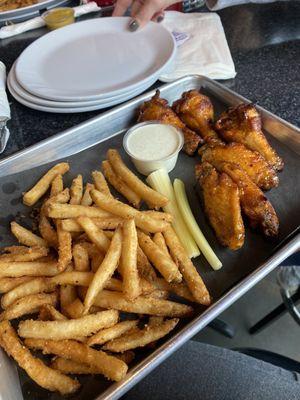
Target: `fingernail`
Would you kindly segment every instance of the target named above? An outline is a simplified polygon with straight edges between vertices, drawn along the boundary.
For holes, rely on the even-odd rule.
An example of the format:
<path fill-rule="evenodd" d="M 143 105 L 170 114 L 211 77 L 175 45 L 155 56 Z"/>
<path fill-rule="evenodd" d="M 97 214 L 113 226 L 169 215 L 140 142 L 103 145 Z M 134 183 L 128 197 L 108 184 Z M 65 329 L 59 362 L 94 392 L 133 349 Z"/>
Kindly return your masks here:
<path fill-rule="evenodd" d="M 139 27 L 139 22 L 138 24 L 137 20 L 132 20 L 129 25 L 129 30 L 132 32 L 136 31 Z"/>
<path fill-rule="evenodd" d="M 160 15 L 159 17 L 158 15 L 157 22 L 159 23 L 163 21 L 164 20 L 164 16 Z"/>

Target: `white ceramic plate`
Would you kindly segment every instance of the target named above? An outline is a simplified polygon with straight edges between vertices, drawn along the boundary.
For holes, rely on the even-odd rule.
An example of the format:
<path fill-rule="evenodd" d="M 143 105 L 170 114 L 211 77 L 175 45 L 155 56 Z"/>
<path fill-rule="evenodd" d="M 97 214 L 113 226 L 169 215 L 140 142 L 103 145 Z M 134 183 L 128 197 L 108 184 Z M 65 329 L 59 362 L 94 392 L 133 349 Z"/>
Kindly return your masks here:
<path fill-rule="evenodd" d="M 33 95 L 20 86 L 16 79 L 15 72 L 15 63 L 11 69 L 9 73 L 7 78 L 9 82 L 11 87 L 16 94 L 24 100 L 30 103 L 47 107 L 64 108 L 70 109 L 71 108 L 80 108 L 94 106 L 104 106 L 101 108 L 107 107 L 107 104 L 111 104 L 115 105 L 119 103 L 116 102 L 122 102 L 131 98 L 141 93 L 150 87 L 155 81 L 155 79 L 152 80 L 134 90 L 121 95 L 115 96 L 107 99 L 95 100 L 83 102 L 58 102 L 41 98 Z"/>
<path fill-rule="evenodd" d="M 114 106 L 121 103 L 129 100 L 137 96 L 149 87 L 143 88 L 145 89 L 140 88 L 134 92 L 129 95 L 125 95 L 123 99 L 113 100 L 104 104 L 97 104 L 95 105 L 64 108 L 56 106 L 53 107 L 41 105 L 27 100 L 20 96 L 14 89 L 11 84 L 10 79 L 7 79 L 7 85 L 9 90 L 11 94 L 17 101 L 26 106 L 30 108 L 35 110 L 53 113 L 78 113 L 98 110 Z M 152 83 L 156 82 L 154 80 Z"/>
<path fill-rule="evenodd" d="M 83 101 L 101 99 L 121 94 L 135 89 L 150 80 L 157 79 L 164 69 L 168 67 L 175 57 L 176 47 L 173 37 L 164 27 L 156 23 L 151 22 L 144 28 L 133 33 L 128 31 L 129 17 L 107 17 L 81 22 L 59 29 L 41 37 L 26 48 L 17 61 L 16 66 L 16 77 L 20 85 L 27 91 L 39 97 L 57 101 Z"/>

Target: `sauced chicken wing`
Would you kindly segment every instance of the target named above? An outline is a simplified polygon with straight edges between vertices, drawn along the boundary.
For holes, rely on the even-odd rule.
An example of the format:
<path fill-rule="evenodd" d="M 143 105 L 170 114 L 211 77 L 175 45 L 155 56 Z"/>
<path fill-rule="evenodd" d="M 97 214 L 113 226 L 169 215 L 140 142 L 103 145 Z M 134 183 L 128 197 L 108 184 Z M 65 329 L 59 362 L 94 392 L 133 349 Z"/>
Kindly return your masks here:
<path fill-rule="evenodd" d="M 277 187 L 279 183 L 278 177 L 275 171 L 258 152 L 246 148 L 243 144 L 235 143 L 231 143 L 226 145 L 219 145 L 215 146 L 205 145 L 200 148 L 199 153 L 202 157 L 202 161 L 206 161 L 212 164 L 223 162 L 231 162 L 240 166 L 249 176 L 256 185 L 265 190 L 271 189 L 273 187 Z"/>
<path fill-rule="evenodd" d="M 237 185 L 239 189 L 242 210 L 249 220 L 250 224 L 253 228 L 260 227 L 265 235 L 268 237 L 274 237 L 278 235 L 279 225 L 279 221 L 275 211 L 272 205 L 255 183 L 250 179 L 246 172 L 237 165 L 232 163 L 224 163 L 220 162 L 217 166 L 218 171 L 228 174 Z"/>
<path fill-rule="evenodd" d="M 282 159 L 277 154 L 275 150 L 271 147 L 262 131 L 261 120 L 260 116 L 253 104 L 240 104 L 239 106 L 231 108 L 222 114 L 216 123 L 215 126 L 218 132 L 225 141 L 230 142 L 238 142 L 243 144 L 250 149 L 259 152 L 273 168 L 279 171 L 283 169 L 284 164 Z"/>
<path fill-rule="evenodd" d="M 227 246 L 232 250 L 236 250 L 243 246 L 245 234 L 243 220 L 242 220 L 238 187 L 227 174 L 223 173 L 219 174 L 211 164 L 204 162 L 204 163 L 196 165 L 195 170 L 197 180 L 203 192 L 205 211 L 214 230 L 218 239 L 222 245 Z"/>
<path fill-rule="evenodd" d="M 216 140 L 221 142 L 213 128 L 213 124 L 214 114 L 213 106 L 209 98 L 195 90 L 191 90 L 183 93 L 181 98 L 173 103 L 172 108 L 183 122 L 191 129 L 197 132 L 205 141 Z"/>
<path fill-rule="evenodd" d="M 159 121 L 165 124 L 169 124 L 181 129 L 184 135 L 184 151 L 189 155 L 193 155 L 197 150 L 199 145 L 202 141 L 201 137 L 193 131 L 185 126 L 185 125 L 168 105 L 167 100 L 160 98 L 160 94 L 158 90 L 151 100 L 147 101 L 140 107 L 138 120 L 141 122 L 145 121 L 154 120 Z"/>

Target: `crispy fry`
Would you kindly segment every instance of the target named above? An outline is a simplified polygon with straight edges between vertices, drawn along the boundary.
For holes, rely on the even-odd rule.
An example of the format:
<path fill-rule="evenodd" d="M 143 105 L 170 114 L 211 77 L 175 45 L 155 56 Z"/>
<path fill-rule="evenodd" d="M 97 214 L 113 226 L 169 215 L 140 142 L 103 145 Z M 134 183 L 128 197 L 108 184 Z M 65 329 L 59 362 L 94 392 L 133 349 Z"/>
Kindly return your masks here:
<path fill-rule="evenodd" d="M 79 174 L 76 178 L 73 179 L 72 184 L 70 190 L 70 204 L 75 205 L 77 205 L 81 203 L 83 192 L 83 182 L 82 175 Z"/>
<path fill-rule="evenodd" d="M 77 205 L 63 204 L 55 203 L 51 203 L 47 205 L 45 212 L 47 216 L 53 218 L 58 218 L 62 219 L 69 218 L 77 218 L 81 216 L 84 216 L 92 218 L 104 218 L 113 216 L 109 213 L 96 207 L 90 206 Z"/>
<path fill-rule="evenodd" d="M 53 284 L 46 278 L 41 277 L 39 278 L 34 278 L 30 280 L 19 285 L 1 297 L 1 306 L 4 310 L 13 303 L 19 299 L 26 296 L 31 295 L 37 294 L 43 292 L 49 292 L 55 290 L 55 284 Z"/>
<path fill-rule="evenodd" d="M 70 378 L 55 370 L 48 367 L 39 359 L 33 357 L 29 350 L 22 344 L 8 321 L 4 321 L 0 323 L 0 344 L 7 353 L 12 356 L 21 368 L 25 370 L 30 377 L 38 384 L 42 387 L 51 391 L 58 391 L 63 395 L 73 393 L 78 390 L 80 385 L 78 381 Z"/>
<path fill-rule="evenodd" d="M 123 278 L 123 291 L 124 295 L 127 300 L 133 300 L 141 294 L 141 288 L 140 281 L 138 273 L 137 264 L 137 254 L 138 242 L 136 229 L 134 219 L 124 221 L 123 228 L 123 237 L 122 250 L 120 262 L 121 270 L 121 274 Z"/>
<path fill-rule="evenodd" d="M 88 336 L 95 333 L 101 329 L 109 327 L 117 323 L 119 315 L 117 311 L 113 310 L 107 310 L 75 319 L 63 321 L 40 321 L 28 320 L 20 322 L 18 332 L 21 337 L 32 338 L 38 338 L 55 340 L 70 339 L 75 339 L 80 336 Z"/>
<path fill-rule="evenodd" d="M 44 262 L 35 261 L 31 262 L 0 262 L 0 278 L 5 277 L 13 277 L 34 276 L 53 276 L 58 274 L 57 262 Z"/>
<path fill-rule="evenodd" d="M 187 255 L 186 252 L 178 238 L 175 232 L 170 225 L 164 232 L 164 236 L 167 244 L 173 256 L 173 258 L 178 260 L 179 264 L 179 268 L 182 273 L 185 280 L 195 300 L 201 304 L 209 305 L 211 301 L 210 296 L 206 287 L 202 279 L 197 270 L 190 259 Z"/>
<path fill-rule="evenodd" d="M 148 344 L 161 338 L 168 334 L 172 330 L 173 330 L 179 321 L 179 319 L 175 319 L 167 320 L 159 325 L 148 325 L 142 330 L 135 332 L 126 334 L 109 342 L 104 345 L 103 349 L 115 352 L 122 352 L 128 350 L 134 349 L 138 347 L 143 347 Z"/>
<path fill-rule="evenodd" d="M 89 183 L 87 183 L 85 189 L 83 196 L 82 195 L 81 205 L 87 206 L 91 206 L 93 202 L 93 201 L 90 195 L 90 191 L 96 187 L 93 184 Z"/>
<path fill-rule="evenodd" d="M 25 246 L 30 246 L 47 247 L 47 242 L 43 239 L 20 225 L 16 222 L 14 221 L 12 222 L 11 223 L 11 230 L 14 235 L 20 243 L 27 245 Z"/>
<path fill-rule="evenodd" d="M 144 295 L 146 298 L 151 297 L 159 299 L 165 299 L 167 300 L 169 296 L 169 292 L 167 290 L 163 290 L 157 289 L 149 293 Z"/>
<path fill-rule="evenodd" d="M 83 310 L 84 308 L 83 304 L 79 298 L 76 298 L 74 301 L 68 304 L 64 307 L 64 310 L 68 317 L 72 319 L 80 318 L 83 314 Z"/>
<path fill-rule="evenodd" d="M 82 227 L 88 236 L 91 241 L 98 247 L 100 251 L 105 252 L 106 252 L 109 247 L 110 243 L 109 239 L 107 238 L 101 229 L 97 228 L 97 227 L 90 218 L 86 217 L 80 217 L 76 219 L 78 220 L 77 221 Z"/>
<path fill-rule="evenodd" d="M 111 149 L 107 152 L 108 159 L 112 167 L 116 173 L 123 181 L 127 183 L 129 187 L 143 199 L 148 202 L 157 207 L 161 207 L 167 204 L 168 200 L 166 197 L 155 191 L 146 185 L 135 175 L 129 170 L 123 162 L 117 150 Z"/>
<path fill-rule="evenodd" d="M 36 339 L 26 339 L 25 342 L 30 348 L 41 349 L 44 354 L 54 354 L 64 358 L 83 364 L 89 365 L 98 369 L 105 376 L 109 379 L 116 381 L 122 380 L 126 374 L 128 368 L 126 364 L 121 360 L 104 352 L 95 350 L 84 344 L 71 340 L 65 340 L 59 341 Z"/>
<path fill-rule="evenodd" d="M 74 269 L 77 271 L 88 271 L 90 270 L 89 257 L 87 249 L 79 243 L 73 246 L 73 251 Z"/>
<path fill-rule="evenodd" d="M 161 220 L 166 221 L 164 222 L 169 222 L 169 223 L 173 222 L 173 218 L 174 219 L 172 215 L 168 213 L 159 211 L 151 210 L 144 210 L 146 211 L 141 211 L 145 214 L 149 216 L 154 219 Z"/>
<path fill-rule="evenodd" d="M 163 251 L 153 242 L 151 238 L 142 232 L 138 230 L 138 236 L 139 244 L 142 249 L 147 256 L 153 264 L 165 279 L 169 282 L 179 282 L 182 280 L 182 276 L 177 266 L 170 257 L 165 255 L 164 251 Z"/>
<path fill-rule="evenodd" d="M 0 261 L 34 261 L 42 257 L 47 256 L 48 252 L 48 248 L 44 247 L 39 247 L 35 246 L 37 247 L 29 247 L 26 252 L 20 253 L 16 253 L 6 254 L 0 255 Z"/>
<path fill-rule="evenodd" d="M 1 278 L 0 281 L 0 293 L 6 293 L 20 285 L 33 279 L 32 278 L 31 276 L 20 276 L 22 277 L 10 278 Z"/>
<path fill-rule="evenodd" d="M 70 285 L 61 285 L 59 289 L 60 297 L 60 305 L 61 311 L 65 316 L 65 307 L 67 306 L 75 300 L 77 296 L 76 289 L 76 288 Z"/>
<path fill-rule="evenodd" d="M 89 346 L 98 345 L 102 345 L 107 342 L 111 340 L 119 337 L 125 333 L 133 328 L 137 327 L 138 321 L 139 320 L 133 320 L 131 321 L 124 321 L 117 324 L 109 328 L 104 329 L 99 331 L 99 332 L 92 336 L 87 340 L 87 345 Z"/>
<path fill-rule="evenodd" d="M 46 294 L 44 293 L 40 293 L 38 294 L 34 294 L 23 297 L 12 304 L 4 311 L 0 315 L 0 320 L 10 320 L 18 318 L 24 315 L 30 314 L 37 313 L 42 305 L 50 304 L 51 305 L 55 305 L 57 302 L 57 293 Z"/>
<path fill-rule="evenodd" d="M 70 199 L 70 190 L 67 188 L 60 192 L 54 196 L 47 199 L 44 203 L 42 207 L 42 213 L 45 213 L 45 211 L 49 205 L 50 204 L 55 204 L 60 203 L 58 204 L 63 204 L 67 203 Z"/>
<path fill-rule="evenodd" d="M 100 251 L 98 254 L 92 257 L 91 264 L 91 268 L 94 273 L 99 269 L 99 267 L 103 261 L 105 256 L 104 253 L 100 253 Z"/>
<path fill-rule="evenodd" d="M 104 229 L 108 230 L 115 229 L 123 222 L 123 219 L 118 217 L 112 216 L 113 217 L 99 218 L 93 218 L 91 219 L 97 228 Z M 72 232 L 81 232 L 84 230 L 80 224 L 74 219 L 65 219 L 63 220 L 62 221 L 62 226 L 64 230 Z"/>
<path fill-rule="evenodd" d="M 164 320 L 164 318 L 159 316 L 150 316 L 149 319 L 148 325 L 153 326 L 157 326 L 162 324 Z"/>
<path fill-rule="evenodd" d="M 158 232 L 162 231 L 166 228 L 168 224 L 164 221 L 153 219 L 148 215 L 137 210 L 132 207 L 117 200 L 108 197 L 96 190 L 92 190 L 91 195 L 95 203 L 101 208 L 106 211 L 123 218 L 127 219 L 134 218 L 137 226 L 144 230 L 151 232 Z"/>
<path fill-rule="evenodd" d="M 169 283 L 164 280 L 165 279 L 159 278 L 155 281 L 155 284 L 159 290 L 165 290 L 173 293 L 180 297 L 192 302 L 195 302 L 195 300 L 189 289 L 185 283 Z"/>
<path fill-rule="evenodd" d="M 52 227 L 50 222 L 48 218 L 44 215 L 43 214 L 40 216 L 39 223 L 39 231 L 42 237 L 47 243 L 48 245 L 56 248 L 58 245 L 58 240 L 57 233 L 53 227 Z"/>
<path fill-rule="evenodd" d="M 28 247 L 26 246 L 18 245 L 15 245 L 11 246 L 7 246 L 2 249 L 4 253 L 19 254 L 23 254 L 28 252 Z"/>
<path fill-rule="evenodd" d="M 132 189 L 128 187 L 126 183 L 116 174 L 111 165 L 109 161 L 106 160 L 102 162 L 102 167 L 104 174 L 106 178 L 112 186 L 128 200 L 134 207 L 139 208 L 141 200 L 140 196 L 135 193 Z"/>
<path fill-rule="evenodd" d="M 154 234 L 153 238 L 153 242 L 159 247 L 166 257 L 171 257 L 165 241 L 164 237 L 161 232 L 158 232 Z"/>
<path fill-rule="evenodd" d="M 84 302 L 84 313 L 86 314 L 91 306 L 93 305 L 94 300 L 97 295 L 105 286 L 107 282 L 111 277 L 116 269 L 120 258 L 121 253 L 122 241 L 122 234 L 120 229 L 117 229 L 113 237 L 110 245 L 104 259 L 99 268 L 95 274 L 93 279 L 88 289 Z"/>
<path fill-rule="evenodd" d="M 61 174 L 58 174 L 53 180 L 51 184 L 50 197 L 54 197 L 55 196 L 64 190 L 63 187 L 63 178 Z"/>
<path fill-rule="evenodd" d="M 154 282 L 155 281 L 157 277 L 156 273 L 154 269 L 150 263 L 147 257 L 143 251 L 140 246 L 138 246 L 137 255 L 137 266 L 140 276 L 146 280 L 150 282 Z"/>
<path fill-rule="evenodd" d="M 65 285 L 84 286 L 88 286 L 93 278 L 94 274 L 91 272 L 78 271 L 74 271 L 70 270 L 71 271 L 66 271 L 59 274 L 47 280 L 50 284 L 50 285 L 54 284 L 55 285 Z"/>
<path fill-rule="evenodd" d="M 111 193 L 106 180 L 102 172 L 98 171 L 93 171 L 92 173 L 93 181 L 94 179 L 95 188 L 102 193 L 108 196 L 109 197 L 113 197 L 111 194 Z"/>
<path fill-rule="evenodd" d="M 131 302 L 127 301 L 122 293 L 109 291 L 107 290 L 102 290 L 98 295 L 95 300 L 94 305 L 105 308 L 113 308 L 121 311 L 140 314 L 175 317 L 186 317 L 191 315 L 193 311 L 192 307 L 182 304 L 163 299 L 159 299 L 152 297 L 139 296 L 135 301 Z"/>
<path fill-rule="evenodd" d="M 32 206 L 44 195 L 49 188 L 53 180 L 57 175 L 66 173 L 69 169 L 69 163 L 60 163 L 51 168 L 36 184 L 33 188 L 24 194 L 23 199 L 23 203 L 28 206 Z"/>
<path fill-rule="evenodd" d="M 59 271 L 63 271 L 65 270 L 72 259 L 72 238 L 70 233 L 65 231 L 62 229 L 60 221 L 57 221 L 57 225 L 58 247 L 58 267 Z"/>
<path fill-rule="evenodd" d="M 47 321 L 52 320 L 67 320 L 67 317 L 66 317 L 57 310 L 56 309 L 54 306 L 47 304 L 41 306 L 39 316 L 39 320 L 43 320 Z"/>

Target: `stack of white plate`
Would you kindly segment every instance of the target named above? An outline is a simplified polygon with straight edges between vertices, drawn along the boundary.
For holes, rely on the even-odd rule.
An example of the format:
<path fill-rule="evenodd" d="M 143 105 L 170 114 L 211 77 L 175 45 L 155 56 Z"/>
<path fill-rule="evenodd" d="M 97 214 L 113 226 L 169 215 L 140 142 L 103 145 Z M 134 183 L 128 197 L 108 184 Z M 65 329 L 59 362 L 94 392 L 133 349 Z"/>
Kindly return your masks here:
<path fill-rule="evenodd" d="M 124 17 L 114 18 L 110 17 L 90 20 L 74 24 L 54 31 L 41 37 L 24 50 L 13 66 L 8 76 L 8 88 L 17 101 L 31 108 L 42 111 L 60 113 L 69 113 L 90 111 L 110 107 L 130 99 L 143 92 L 155 82 L 161 74 L 170 68 L 174 59 L 176 51 L 176 45 L 172 36 L 165 28 L 158 24 L 150 22 L 145 28 L 133 33 L 128 31 L 129 18 Z"/>

